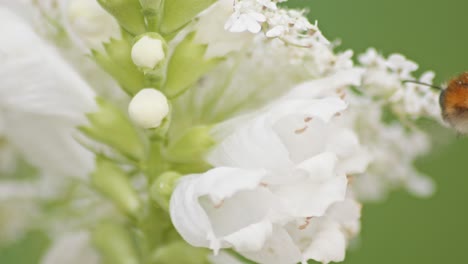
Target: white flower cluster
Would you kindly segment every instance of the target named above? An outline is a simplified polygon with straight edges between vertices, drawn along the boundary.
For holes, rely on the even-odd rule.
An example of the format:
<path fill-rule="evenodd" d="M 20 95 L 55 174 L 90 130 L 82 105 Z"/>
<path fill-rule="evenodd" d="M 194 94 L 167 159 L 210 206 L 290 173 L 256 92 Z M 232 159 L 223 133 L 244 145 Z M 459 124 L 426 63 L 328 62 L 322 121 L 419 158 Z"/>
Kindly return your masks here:
<path fill-rule="evenodd" d="M 435 188 L 434 184 L 431 179 L 422 175 L 414 166 L 415 159 L 427 153 L 430 149 L 430 140 L 427 134 L 417 129 L 409 129 L 397 122 L 393 122 L 389 124 L 383 123 L 383 111 L 380 106 L 374 102 L 366 100 L 360 100 L 351 104 L 355 104 L 353 116 L 349 121 L 353 124 L 363 145 L 365 145 L 372 159 L 365 173 L 353 177 L 353 189 L 361 201 L 382 201 L 393 190 L 404 188 L 414 195 L 424 197 L 430 196 L 434 192 Z"/>
<path fill-rule="evenodd" d="M 412 73 L 418 69 L 418 65 L 399 54 L 392 54 L 386 59 L 375 50 L 371 48 L 366 53 L 359 56 L 359 62 L 367 69 L 363 79 L 363 90 L 371 95 L 376 96 L 380 99 L 390 101 L 392 105 L 392 109 L 399 115 L 406 115 L 413 118 L 418 118 L 422 116 L 426 116 L 437 120 L 441 120 L 441 112 L 439 107 L 435 107 L 438 105 L 439 92 L 426 85 L 411 83 L 403 83 L 406 81 L 417 81 L 431 85 L 434 77 L 434 72 L 427 72 L 423 74 L 419 80 L 416 80 Z"/>
<path fill-rule="evenodd" d="M 311 24 L 304 15 L 304 11 L 292 10 L 278 8 L 277 3 L 286 1 L 284 0 L 239 0 L 234 2 L 234 11 L 225 24 L 225 29 L 234 32 L 241 32 L 248 31 L 252 33 L 258 33 L 263 30 L 268 38 L 278 38 L 290 44 L 306 47 L 310 47 L 318 41 L 327 42 L 320 32 L 316 24 Z"/>

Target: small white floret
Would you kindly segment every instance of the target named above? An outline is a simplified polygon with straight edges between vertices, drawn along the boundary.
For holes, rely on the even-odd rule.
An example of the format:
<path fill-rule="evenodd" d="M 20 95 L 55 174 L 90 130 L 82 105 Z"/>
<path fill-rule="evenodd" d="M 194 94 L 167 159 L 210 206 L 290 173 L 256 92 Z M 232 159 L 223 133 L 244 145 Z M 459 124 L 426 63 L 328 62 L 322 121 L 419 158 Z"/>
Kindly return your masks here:
<path fill-rule="evenodd" d="M 169 105 L 167 99 L 164 94 L 157 90 L 152 88 L 146 88 L 137 93 L 130 102 L 128 110 L 130 118 L 138 125 L 144 128 L 154 128 L 159 126 L 163 120 L 169 113 Z"/>
<path fill-rule="evenodd" d="M 160 39 L 152 38 L 148 36 L 144 36 L 136 42 L 132 47 L 131 56 L 134 63 L 136 65 L 139 67 L 143 67 L 153 69 L 160 62 L 165 59 L 165 54 L 163 46 L 163 42 Z"/>

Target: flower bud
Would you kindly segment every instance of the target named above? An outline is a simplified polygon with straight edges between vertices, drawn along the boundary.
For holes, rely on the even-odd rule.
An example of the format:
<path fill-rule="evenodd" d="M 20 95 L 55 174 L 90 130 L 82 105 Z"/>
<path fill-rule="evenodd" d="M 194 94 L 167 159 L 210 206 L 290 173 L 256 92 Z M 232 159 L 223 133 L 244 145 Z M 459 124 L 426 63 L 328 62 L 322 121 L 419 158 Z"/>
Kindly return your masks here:
<path fill-rule="evenodd" d="M 168 211 L 170 198 L 175 187 L 177 181 L 182 175 L 176 172 L 169 171 L 160 175 L 152 184 L 150 190 L 150 195 L 152 199 L 160 205 L 164 209 Z"/>
<path fill-rule="evenodd" d="M 133 61 L 136 66 L 144 68 L 154 69 L 159 63 L 165 59 L 165 51 L 164 44 L 163 40 L 146 35 L 138 40 L 132 47 L 131 56 Z"/>
<path fill-rule="evenodd" d="M 159 126 L 164 119 L 169 113 L 169 105 L 166 96 L 158 90 L 151 88 L 146 88 L 137 93 L 130 102 L 128 110 L 130 118 L 138 125 L 144 128 L 155 128 Z"/>

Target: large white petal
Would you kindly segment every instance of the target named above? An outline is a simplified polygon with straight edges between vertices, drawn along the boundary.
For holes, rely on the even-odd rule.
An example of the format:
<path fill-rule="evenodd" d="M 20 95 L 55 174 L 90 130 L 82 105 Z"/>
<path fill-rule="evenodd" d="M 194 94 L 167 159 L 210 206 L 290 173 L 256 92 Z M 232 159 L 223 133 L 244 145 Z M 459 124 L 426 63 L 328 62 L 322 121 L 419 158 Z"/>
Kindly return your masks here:
<path fill-rule="evenodd" d="M 234 168 L 221 167 L 213 169 L 203 174 L 186 176 L 178 184 L 172 196 L 170 206 L 171 218 L 175 227 L 186 241 L 194 246 L 209 247 L 216 251 L 221 247 L 231 246 L 244 249 L 250 247 L 257 250 L 269 235 L 270 223 L 266 221 L 272 206 L 271 195 L 266 188 L 260 187 L 262 178 L 267 174 L 262 170 L 246 170 Z"/>
<path fill-rule="evenodd" d="M 74 139 L 74 135 L 78 132 L 75 129 L 76 123 L 73 121 L 52 116 L 32 115 L 28 113 L 14 112 L 6 112 L 4 116 L 8 126 L 5 132 L 6 137 L 21 153 L 30 163 L 45 173 L 57 176 L 70 176 L 85 177 L 91 172 L 94 167 L 94 154 L 87 150 Z"/>
<path fill-rule="evenodd" d="M 92 168 L 93 155 L 77 143 L 73 137 L 75 127 L 85 121 L 84 113 L 93 110 L 95 106 L 93 90 L 82 79 L 58 54 L 55 50 L 37 36 L 27 24 L 6 8 L 0 8 L 0 33 L 3 37 L 0 43 L 0 58 L 2 62 L 0 66 L 0 114 L 4 124 L 4 133 L 9 141 L 18 148 L 31 164 L 52 174 L 85 176 Z"/>
<path fill-rule="evenodd" d="M 291 167 L 292 164 L 289 158 L 289 153 L 276 133 L 272 128 L 270 123 L 264 116 L 260 116 L 240 126 L 230 135 L 217 146 L 211 153 L 208 158 L 209 162 L 216 166 L 227 166 L 248 169 L 265 169 L 273 171 L 283 172 Z"/>
<path fill-rule="evenodd" d="M 345 175 L 340 175 L 322 183 L 318 183 L 312 180 L 295 183 L 297 184 L 289 184 L 280 186 L 273 190 L 275 194 L 279 196 L 282 206 L 288 209 L 290 214 L 296 217 L 308 217 L 323 216 L 326 210 L 335 202 L 344 200 L 347 187 L 347 179 Z"/>
<path fill-rule="evenodd" d="M 0 44 L 0 58 L 2 62 L 0 66 L 0 103 L 3 108 L 16 110 L 31 113 L 53 115 L 82 120 L 84 112 L 89 111 L 94 108 L 94 92 L 89 86 L 58 54 L 52 47 L 38 37 L 28 25 L 8 9 L 0 8 L 0 33 L 2 37 Z"/>

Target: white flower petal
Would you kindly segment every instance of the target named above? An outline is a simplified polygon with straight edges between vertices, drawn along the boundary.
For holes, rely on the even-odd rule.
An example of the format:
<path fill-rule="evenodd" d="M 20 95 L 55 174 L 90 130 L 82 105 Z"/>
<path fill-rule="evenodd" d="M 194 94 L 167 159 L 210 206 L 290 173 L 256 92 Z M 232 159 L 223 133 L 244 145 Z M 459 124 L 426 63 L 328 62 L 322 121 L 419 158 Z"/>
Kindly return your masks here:
<path fill-rule="evenodd" d="M 347 105 L 344 101 L 337 97 L 328 97 L 323 99 L 319 99 L 299 100 L 300 99 L 280 101 L 279 103 L 273 105 L 270 113 L 270 117 L 273 122 L 277 121 L 284 117 L 288 115 L 301 115 L 303 118 L 308 117 L 315 117 L 319 118 L 325 122 L 327 122 L 336 114 L 346 109 Z"/>
<path fill-rule="evenodd" d="M 9 113 L 5 113 L 4 117 L 8 125 L 5 135 L 14 146 L 23 154 L 27 161 L 44 172 L 50 174 L 61 177 L 66 176 L 75 176 L 85 178 L 91 172 L 94 167 L 94 154 L 87 150 L 74 139 L 76 124 L 72 121 L 51 116 L 36 116 L 24 113 Z"/>
<path fill-rule="evenodd" d="M 194 246 L 200 246 L 209 247 L 216 251 L 221 247 L 227 247 L 229 242 L 235 247 L 244 247 L 249 246 L 258 247 L 268 236 L 268 224 L 264 221 L 271 207 L 268 191 L 264 188 L 258 188 L 265 174 L 263 170 L 252 171 L 230 168 L 216 168 L 204 174 L 187 176 L 182 179 L 173 193 L 170 206 L 171 218 L 175 227 L 186 241 Z"/>
<path fill-rule="evenodd" d="M 304 260 L 312 259 L 322 263 L 339 262 L 343 261 L 345 257 L 346 249 L 346 238 L 344 234 L 340 231 L 340 227 L 336 224 L 332 223 L 328 223 L 325 227 L 322 227 L 320 231 L 315 234 L 313 239 L 310 245 L 304 253 Z"/>
<path fill-rule="evenodd" d="M 0 104 L 7 108 L 12 108 L 36 114 L 43 114 L 59 116 L 81 120 L 85 117 L 81 114 L 94 108 L 94 92 L 84 81 L 66 62 L 61 59 L 56 51 L 37 36 L 29 26 L 18 17 L 6 9 L 0 7 L 0 34 L 4 37 L 0 45 L 0 57 L 2 61 L 0 68 L 0 78 L 1 82 L 0 91 Z"/>
<path fill-rule="evenodd" d="M 259 169 L 259 168 L 283 171 L 292 166 L 288 156 L 288 152 L 279 137 L 271 127 L 268 121 L 264 118 L 258 118 L 249 122 L 238 129 L 219 144 L 210 154 L 208 158 L 209 162 L 216 166 L 227 166 L 248 169 Z"/>
<path fill-rule="evenodd" d="M 266 240 L 271 234 L 273 228 L 271 222 L 267 221 L 261 221 L 263 222 L 256 223 L 246 227 L 237 232 L 227 236 L 223 239 L 233 245 L 237 251 L 256 251 L 260 250 L 263 246 Z M 261 238 L 259 239 L 253 239 L 255 238 Z"/>
<path fill-rule="evenodd" d="M 369 164 L 372 158 L 368 152 L 361 147 L 359 140 L 356 134 L 352 131 L 348 129 L 343 129 L 336 132 L 330 137 L 329 143 L 326 148 L 328 151 L 336 153 L 341 160 L 340 165 L 341 172 L 351 174 L 363 173 Z"/>
<path fill-rule="evenodd" d="M 303 181 L 292 184 L 286 184 L 273 189 L 273 191 L 279 198 L 284 208 L 288 209 L 290 214 L 296 217 L 313 217 L 322 216 L 333 203 L 344 200 L 346 195 L 347 183 L 347 179 L 345 175 L 340 175 L 329 179 L 329 180 L 318 183 L 313 180 Z"/>
<path fill-rule="evenodd" d="M 314 180 L 318 182 L 332 178 L 336 175 L 335 172 L 336 165 L 338 161 L 337 156 L 332 152 L 324 152 L 324 153 L 314 156 L 302 162 L 296 167 L 297 169 L 305 172 L 307 176 L 310 180 Z"/>
<path fill-rule="evenodd" d="M 94 161 L 93 155 L 76 142 L 73 136 L 76 126 L 85 121 L 85 112 L 91 111 L 95 108 L 94 92 L 68 64 L 61 59 L 57 53 L 35 34 L 31 28 L 18 17 L 6 9 L 0 7 L 0 33 L 4 38 L 0 45 L 0 57 L 2 61 L 0 65 L 0 107 L 6 136 L 11 143 L 18 148 L 31 164 L 51 174 L 85 176 L 92 169 Z"/>
<path fill-rule="evenodd" d="M 292 99 L 315 98 L 319 98 L 325 96 L 330 96 L 331 94 L 335 94 L 336 90 L 337 89 L 349 86 L 356 86 L 360 85 L 362 76 L 365 70 L 358 68 L 352 68 L 352 69 L 340 71 L 330 76 L 323 78 L 311 81 L 305 82 L 297 86 L 282 98 L 285 99 Z"/>
<path fill-rule="evenodd" d="M 301 253 L 287 232 L 282 228 L 274 228 L 273 234 L 264 246 L 260 251 L 245 251 L 240 253 L 246 257 L 261 264 L 296 264 L 302 260 Z"/>

